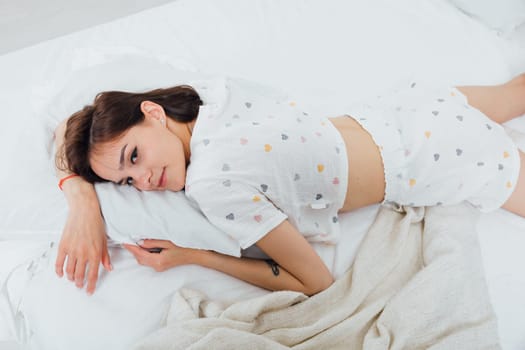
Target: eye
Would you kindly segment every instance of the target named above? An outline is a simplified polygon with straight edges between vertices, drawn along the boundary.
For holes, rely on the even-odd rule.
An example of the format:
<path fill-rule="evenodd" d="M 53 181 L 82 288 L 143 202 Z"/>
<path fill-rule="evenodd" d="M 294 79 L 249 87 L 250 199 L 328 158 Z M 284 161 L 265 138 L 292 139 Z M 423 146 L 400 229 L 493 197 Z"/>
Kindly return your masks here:
<path fill-rule="evenodd" d="M 130 158 L 131 163 L 134 164 L 135 164 L 136 161 L 138 156 L 137 147 L 135 147 L 132 152 Z"/>
<path fill-rule="evenodd" d="M 131 177 L 127 177 L 125 181 L 125 184 L 129 185 L 127 186 L 132 186 L 133 184 L 133 179 Z"/>

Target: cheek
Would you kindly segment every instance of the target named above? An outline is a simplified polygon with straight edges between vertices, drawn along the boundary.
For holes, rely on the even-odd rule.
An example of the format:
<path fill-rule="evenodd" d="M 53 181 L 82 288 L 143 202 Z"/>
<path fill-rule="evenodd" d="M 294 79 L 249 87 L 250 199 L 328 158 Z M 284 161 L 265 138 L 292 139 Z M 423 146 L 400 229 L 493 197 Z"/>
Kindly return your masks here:
<path fill-rule="evenodd" d="M 171 132 L 166 130 L 165 132 L 159 133 L 152 133 L 142 139 L 139 145 L 139 157 L 141 164 L 147 167 L 156 167 L 170 165 L 170 167 L 178 167 L 182 164 L 185 165 L 185 159 L 183 146 L 181 140 Z"/>
<path fill-rule="evenodd" d="M 164 154 L 168 157 L 167 161 L 172 162 L 184 162 L 184 151 L 182 143 L 179 138 L 174 137 L 176 138 L 171 138 L 167 140 L 166 140 L 164 148 Z"/>
<path fill-rule="evenodd" d="M 183 189 L 185 185 L 186 175 L 186 168 L 188 160 L 185 158 L 183 147 L 181 142 L 172 142 L 170 152 L 165 153 L 169 158 L 169 162 L 171 165 L 171 169 L 170 173 L 171 177 L 168 184 L 168 189 L 172 191 L 179 191 Z"/>

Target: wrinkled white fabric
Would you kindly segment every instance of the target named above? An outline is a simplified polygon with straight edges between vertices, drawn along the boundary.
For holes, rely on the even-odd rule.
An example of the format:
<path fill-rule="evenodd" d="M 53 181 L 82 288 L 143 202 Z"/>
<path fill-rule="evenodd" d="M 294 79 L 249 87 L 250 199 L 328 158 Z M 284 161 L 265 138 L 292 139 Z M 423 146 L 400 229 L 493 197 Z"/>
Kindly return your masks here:
<path fill-rule="evenodd" d="M 309 298 L 300 293 L 286 291 L 272 293 L 258 298 L 236 303 L 227 307 L 206 299 L 204 294 L 191 290 L 183 290 L 175 294 L 165 327 L 142 340 L 134 349 L 228 349 L 239 348 L 262 349 L 376 349 L 500 349 L 496 321 L 489 299 L 475 229 L 476 213 L 467 206 L 408 209 L 405 213 L 382 208 L 358 251 L 353 267 L 327 290 Z"/>

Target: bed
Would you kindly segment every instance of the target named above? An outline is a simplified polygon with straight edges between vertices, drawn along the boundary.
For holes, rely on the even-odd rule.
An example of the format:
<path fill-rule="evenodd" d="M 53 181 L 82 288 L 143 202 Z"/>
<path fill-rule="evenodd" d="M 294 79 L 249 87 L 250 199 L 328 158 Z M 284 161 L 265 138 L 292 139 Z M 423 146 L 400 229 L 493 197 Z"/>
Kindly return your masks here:
<path fill-rule="evenodd" d="M 0 129 L 4 165 L 0 177 L 4 188 L 0 197 L 0 280 L 2 287 L 0 306 L 0 347 L 8 349 L 128 349 L 139 340 L 159 328 L 174 292 L 183 288 L 203 291 L 210 299 L 228 303 L 266 295 L 265 291 L 219 273 L 194 266 L 185 266 L 162 273 L 137 265 L 132 256 L 116 244 L 110 247 L 114 271 L 101 274 L 96 293 L 90 297 L 66 280 L 57 278 L 54 273 L 54 256 L 67 211 L 65 200 L 55 184 L 52 155 L 52 128 L 56 120 L 67 116 L 58 114 L 86 95 L 75 95 L 74 86 L 85 87 L 90 75 L 92 84 L 123 62 L 132 62 L 121 81 L 140 87 L 143 82 L 128 76 L 146 77 L 130 67 L 159 66 L 146 85 L 170 79 L 164 73 L 167 65 L 180 72 L 236 77 L 258 82 L 284 91 L 298 103 L 331 115 L 342 114 L 351 101 L 386 92 L 416 78 L 435 84 L 497 84 L 525 71 L 525 9 L 520 1 L 507 1 L 503 7 L 507 12 L 491 11 L 486 2 L 479 2 L 479 8 L 467 1 L 425 0 L 321 1 L 297 0 L 287 1 L 180 0 L 0 56 L 0 69 L 4 128 Z M 501 349 L 525 349 L 525 273 L 525 256 L 521 251 L 525 243 L 525 219 L 500 210 L 493 213 L 480 215 L 475 221 L 489 295 L 497 319 Z M 337 277 L 350 267 L 368 228 L 378 212 L 378 206 L 343 215 L 340 222 L 345 236 L 338 246 L 316 246 L 319 253 Z M 525 150 L 525 118 L 519 118 L 505 126 L 521 148 Z"/>

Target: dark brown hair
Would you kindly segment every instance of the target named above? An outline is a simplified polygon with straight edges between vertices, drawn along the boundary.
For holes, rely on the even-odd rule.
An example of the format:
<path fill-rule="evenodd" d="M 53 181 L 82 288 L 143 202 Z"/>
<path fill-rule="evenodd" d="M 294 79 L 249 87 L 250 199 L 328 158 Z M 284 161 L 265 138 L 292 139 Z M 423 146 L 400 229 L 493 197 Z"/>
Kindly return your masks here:
<path fill-rule="evenodd" d="M 60 170 L 68 170 L 81 176 L 90 183 L 107 181 L 94 173 L 90 165 L 89 157 L 94 145 L 114 140 L 130 128 L 142 122 L 145 117 L 140 108 L 141 102 L 146 100 L 154 102 L 162 106 L 168 117 L 179 122 L 186 123 L 193 121 L 197 116 L 202 101 L 196 91 L 190 86 L 182 85 L 169 88 L 157 89 L 142 93 L 135 93 L 119 91 L 110 91 L 99 93 L 92 104 L 75 113 L 68 119 L 62 149 L 57 152 L 56 165 Z"/>

